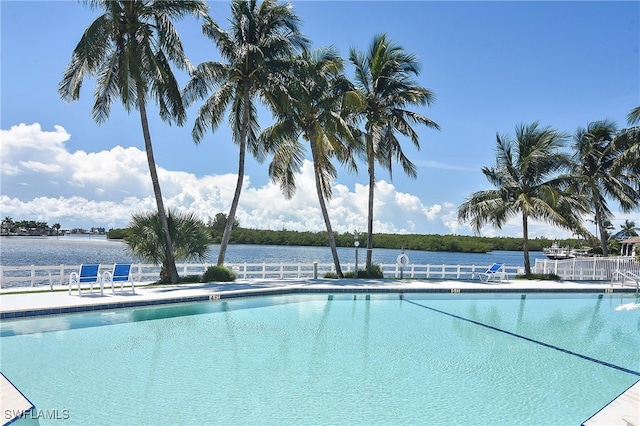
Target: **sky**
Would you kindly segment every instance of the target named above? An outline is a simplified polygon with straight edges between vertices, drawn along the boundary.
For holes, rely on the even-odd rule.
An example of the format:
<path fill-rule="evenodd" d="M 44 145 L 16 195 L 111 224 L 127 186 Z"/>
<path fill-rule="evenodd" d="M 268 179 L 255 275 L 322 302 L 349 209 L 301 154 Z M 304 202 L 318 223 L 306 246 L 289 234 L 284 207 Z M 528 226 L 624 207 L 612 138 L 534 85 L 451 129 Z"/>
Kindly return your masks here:
<path fill-rule="evenodd" d="M 610 119 L 625 128 L 627 114 L 640 104 L 640 2 L 565 2 L 292 1 L 293 10 L 301 18 L 301 31 L 311 40 L 313 47 L 333 46 L 347 59 L 350 47 L 365 52 L 375 34 L 386 33 L 388 38 L 419 58 L 421 69 L 417 81 L 436 95 L 434 104 L 414 109 L 439 124 L 441 131 L 418 126 L 420 151 L 407 140 L 401 141 L 407 156 L 417 165 L 418 179 L 408 178 L 396 164 L 393 175 L 377 170 L 374 232 L 473 235 L 469 224 L 457 222 L 457 207 L 475 191 L 492 189 L 480 168 L 495 164 L 496 134 L 513 136 L 516 126 L 537 121 L 571 135 L 594 120 Z M 57 88 L 77 41 L 99 12 L 75 1 L 0 1 L 0 128 L 1 134 L 0 217 L 62 224 L 62 228 L 126 227 L 132 214 L 156 209 L 137 110 L 128 115 L 118 100 L 113 104 L 108 122 L 98 125 L 92 119 L 94 79 L 85 79 L 79 100 L 69 103 L 60 99 Z M 228 213 L 236 182 L 238 147 L 232 143 L 226 122 L 196 145 L 190 135 L 199 104 L 190 107 L 184 127 L 170 126 L 159 119 L 155 105 L 149 105 L 150 128 L 165 206 L 195 213 L 205 221 L 219 213 Z M 268 178 L 268 160 L 261 164 L 248 157 L 242 194 L 236 217 L 244 228 L 321 231 L 325 229 L 314 188 L 310 153 L 297 180 L 299 190 L 289 201 Z M 339 168 L 328 207 L 333 228 L 338 232 L 366 231 L 368 180 L 365 163 L 360 162 L 358 174 Z M 189 60 L 194 64 L 220 59 L 213 43 L 201 33 L 201 23 L 190 17 L 176 23 Z M 566 238 L 572 234 L 546 223 L 530 223 L 529 237 Z M 516 217 L 499 230 L 488 226 L 480 230 L 483 236 L 522 236 L 521 218 Z M 209 2 L 211 17 L 228 29 L 229 2 Z M 640 223 L 640 212 L 621 213 L 613 202 L 616 230 L 627 219 Z M 273 123 L 269 111 L 259 110 L 263 128 Z M 182 86 L 188 81 L 188 74 L 175 72 Z M 346 64 L 345 74 L 352 78 L 353 70 Z"/>

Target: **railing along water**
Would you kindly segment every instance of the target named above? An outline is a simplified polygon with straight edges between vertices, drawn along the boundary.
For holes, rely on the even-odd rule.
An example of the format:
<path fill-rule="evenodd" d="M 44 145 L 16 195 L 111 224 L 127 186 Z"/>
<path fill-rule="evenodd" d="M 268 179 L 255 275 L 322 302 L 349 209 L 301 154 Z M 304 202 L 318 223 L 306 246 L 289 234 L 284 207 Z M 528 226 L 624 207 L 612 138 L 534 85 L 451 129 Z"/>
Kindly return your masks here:
<path fill-rule="evenodd" d="M 593 281 L 616 280 L 620 275 L 615 271 L 623 271 L 640 276 L 640 263 L 632 257 L 594 257 L 564 260 L 536 259 L 532 273 L 544 274 L 553 273 L 566 280 L 581 281 Z M 326 274 L 336 272 L 333 263 L 314 263 L 232 263 L 225 265 L 236 273 L 238 279 L 306 279 L 322 277 Z M 0 288 L 18 287 L 50 287 L 68 285 L 69 275 L 79 270 L 80 265 L 36 266 L 0 266 Z M 445 279 L 474 280 L 490 266 L 484 265 L 408 264 L 404 268 L 397 264 L 380 264 L 384 278 Z M 159 280 L 160 265 L 138 263 L 132 265 L 133 279 L 137 282 L 154 282 Z M 176 264 L 182 276 L 201 275 L 213 264 L 193 264 Z M 505 269 L 507 276 L 511 277 L 524 272 L 522 267 L 506 265 Z M 353 272 L 355 266 L 352 262 L 342 265 L 343 272 Z M 112 270 L 113 264 L 102 264 L 100 272 Z"/>
<path fill-rule="evenodd" d="M 536 259 L 534 267 L 532 269 L 532 273 L 543 274 L 555 274 L 565 280 L 583 281 L 584 280 L 591 281 L 616 280 L 615 271 L 626 271 L 635 274 L 640 274 L 640 263 L 634 257 L 628 256 L 619 256 L 617 257 L 580 257 L 564 260 Z"/>
<path fill-rule="evenodd" d="M 330 273 L 335 273 L 334 263 L 313 263 L 231 263 L 225 265 L 234 271 L 238 279 L 316 279 Z M 79 271 L 81 265 L 35 266 L 0 266 L 0 288 L 48 287 L 52 289 L 56 286 L 68 286 L 70 273 Z M 397 264 L 380 264 L 381 269 L 385 278 L 442 279 L 472 280 L 478 279 L 479 275 L 487 270 L 490 265 L 448 265 L 444 264 L 432 265 L 407 264 L 404 268 Z M 144 264 L 132 264 L 132 277 L 135 282 L 154 282 L 159 280 L 160 265 Z M 181 276 L 201 275 L 213 264 L 193 264 L 185 263 L 176 265 Z M 512 279 L 515 275 L 523 273 L 522 267 L 516 266 L 505 266 L 505 271 Z M 354 271 L 355 264 L 351 263 L 342 264 L 342 270 L 346 273 Z M 112 270 L 114 264 L 101 264 L 100 273 Z"/>

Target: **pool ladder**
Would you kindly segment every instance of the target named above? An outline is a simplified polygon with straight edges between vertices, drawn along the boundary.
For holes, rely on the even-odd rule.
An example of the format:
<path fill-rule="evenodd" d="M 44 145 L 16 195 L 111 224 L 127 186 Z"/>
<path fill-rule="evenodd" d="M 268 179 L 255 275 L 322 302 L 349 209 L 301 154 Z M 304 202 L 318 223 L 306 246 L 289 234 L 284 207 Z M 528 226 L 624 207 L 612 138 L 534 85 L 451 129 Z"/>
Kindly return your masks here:
<path fill-rule="evenodd" d="M 640 290 L 640 275 L 630 271 L 616 270 L 614 274 L 614 279 L 621 279 L 621 284 L 623 287 L 627 280 L 631 281 L 635 281 L 636 287 L 636 294 L 638 294 Z"/>

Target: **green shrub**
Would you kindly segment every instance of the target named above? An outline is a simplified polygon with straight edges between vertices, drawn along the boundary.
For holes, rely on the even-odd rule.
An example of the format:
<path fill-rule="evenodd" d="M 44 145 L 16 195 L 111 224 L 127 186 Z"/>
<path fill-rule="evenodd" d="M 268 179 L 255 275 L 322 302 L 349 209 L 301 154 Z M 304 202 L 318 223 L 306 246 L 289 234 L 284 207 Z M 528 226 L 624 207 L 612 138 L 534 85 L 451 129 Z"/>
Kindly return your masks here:
<path fill-rule="evenodd" d="M 381 268 L 380 265 L 376 264 L 372 264 L 370 268 L 363 270 L 358 271 L 358 277 L 369 278 L 383 278 L 384 276 Z M 361 275 L 363 274 L 367 274 L 365 276 Z"/>
<path fill-rule="evenodd" d="M 336 279 L 338 278 L 337 274 L 335 272 L 329 271 L 331 272 L 326 272 L 323 276 L 323 278 Z"/>
<path fill-rule="evenodd" d="M 226 282 L 235 281 L 236 277 L 235 273 L 231 270 L 223 266 L 210 266 L 205 272 L 202 277 L 202 282 Z"/>
<path fill-rule="evenodd" d="M 180 277 L 179 282 L 182 283 L 197 283 L 201 282 L 201 276 L 199 275 L 186 275 L 188 276 Z"/>
<path fill-rule="evenodd" d="M 383 278 L 383 273 L 380 266 L 374 264 L 368 269 L 359 269 L 357 272 L 357 278 Z M 356 276 L 355 271 L 348 271 L 343 274 L 343 278 L 355 278 Z M 325 278 L 338 278 L 333 276 L 328 277 L 325 273 Z"/>

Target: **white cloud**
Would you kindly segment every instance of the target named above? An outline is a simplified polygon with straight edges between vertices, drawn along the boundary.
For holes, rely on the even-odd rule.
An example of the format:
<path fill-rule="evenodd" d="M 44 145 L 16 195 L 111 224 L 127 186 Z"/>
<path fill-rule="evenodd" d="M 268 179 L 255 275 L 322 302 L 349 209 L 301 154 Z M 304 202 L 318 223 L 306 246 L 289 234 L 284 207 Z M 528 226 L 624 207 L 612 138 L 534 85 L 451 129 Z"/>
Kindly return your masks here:
<path fill-rule="evenodd" d="M 127 225 L 132 214 L 156 209 L 145 153 L 137 148 L 116 146 L 111 149 L 93 153 L 81 151 L 70 152 L 64 144 L 72 137 L 62 126 L 56 126 L 53 132 L 43 131 L 38 124 L 21 125 L 2 131 L 2 189 L 0 197 L 0 215 L 21 219 L 46 221 L 51 224 L 58 222 L 64 227 L 122 227 Z M 250 176 L 245 176 L 240 203 L 236 216 L 243 227 L 262 229 L 280 229 L 320 231 L 325 229 L 316 194 L 312 163 L 306 160 L 297 178 L 297 193 L 287 201 L 276 184 L 270 183 L 260 187 L 252 186 Z M 374 233 L 438 233 L 471 234 L 470 225 L 457 222 L 456 205 L 448 200 L 427 206 L 415 195 L 400 191 L 392 184 L 382 180 L 376 183 Z M 235 174 L 210 175 L 199 177 L 189 172 L 167 170 L 158 164 L 158 173 L 166 207 L 195 212 L 204 220 L 220 212 L 227 213 L 233 196 L 237 178 Z M 366 231 L 368 186 L 356 183 L 352 189 L 337 182 L 333 188 L 333 197 L 327 204 L 333 229 L 338 232 Z M 488 236 L 517 236 L 522 234 L 520 219 L 515 218 L 499 231 L 486 226 L 480 234 Z M 544 224 L 531 223 L 530 236 L 563 237 L 565 232 Z M 640 221 L 628 215 L 630 220 Z"/>
<path fill-rule="evenodd" d="M 3 176 L 1 201 L 2 215 L 22 219 L 42 220 L 51 223 L 59 222 L 67 227 L 84 226 L 126 226 L 132 213 L 155 209 L 145 152 L 133 147 L 126 148 L 119 146 L 99 152 L 69 151 L 65 145 L 72 137 L 62 126 L 56 126 L 53 132 L 42 130 L 39 124 L 28 125 L 22 124 L 2 131 Z M 242 226 L 261 229 L 324 230 L 325 226 L 316 195 L 312 163 L 306 160 L 297 179 L 297 193 L 287 201 L 276 184 L 269 183 L 261 187 L 253 187 L 249 176 L 245 177 L 240 204 L 236 215 Z M 193 211 L 205 220 L 219 212 L 228 212 L 238 176 L 231 174 L 198 177 L 188 172 L 167 170 L 158 164 L 158 172 L 163 195 L 167 207 Z M 391 184 L 381 180 L 376 186 L 375 225 L 376 232 L 427 232 L 428 225 L 437 222 L 441 206 L 424 206 L 417 196 L 399 191 Z M 357 183 L 353 191 L 343 184 L 335 183 L 333 190 L 333 198 L 327 202 L 333 229 L 339 232 L 366 229 L 368 187 Z"/>

